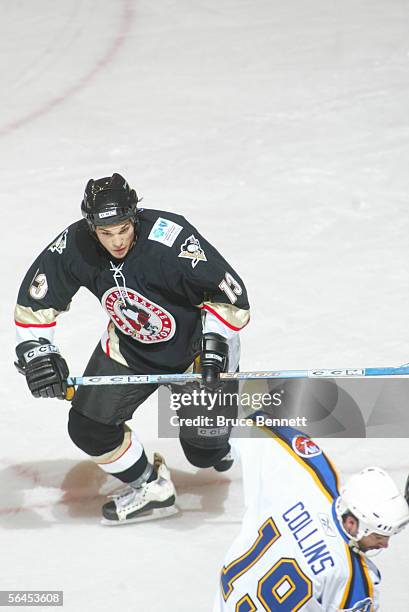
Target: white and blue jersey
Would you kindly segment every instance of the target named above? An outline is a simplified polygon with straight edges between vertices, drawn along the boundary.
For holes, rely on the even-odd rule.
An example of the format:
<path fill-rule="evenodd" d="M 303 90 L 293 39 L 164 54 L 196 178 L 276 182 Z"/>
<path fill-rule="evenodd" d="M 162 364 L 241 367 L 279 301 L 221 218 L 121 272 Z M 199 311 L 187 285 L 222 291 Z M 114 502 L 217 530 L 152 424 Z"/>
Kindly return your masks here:
<path fill-rule="evenodd" d="M 307 612 L 318 611 L 333 612 L 341 610 L 372 612 L 378 610 L 377 587 L 380 581 L 380 575 L 375 565 L 363 555 L 352 550 L 336 516 L 334 502 L 339 494 L 339 482 L 337 472 L 319 446 L 309 438 L 292 428 L 264 428 L 267 439 L 241 439 L 236 442 L 242 461 L 246 511 L 240 533 L 228 552 L 221 572 L 220 589 L 213 612 L 299 611 Z"/>

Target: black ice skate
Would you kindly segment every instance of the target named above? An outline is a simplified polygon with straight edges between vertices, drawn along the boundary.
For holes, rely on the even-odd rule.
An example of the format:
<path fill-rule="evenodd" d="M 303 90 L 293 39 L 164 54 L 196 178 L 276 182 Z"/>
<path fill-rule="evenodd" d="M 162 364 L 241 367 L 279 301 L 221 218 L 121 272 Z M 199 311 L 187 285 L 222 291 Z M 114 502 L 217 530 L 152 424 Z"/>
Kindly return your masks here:
<path fill-rule="evenodd" d="M 234 462 L 234 457 L 231 449 L 219 462 L 214 465 L 214 469 L 218 472 L 224 472 L 230 469 L 232 466 Z"/>

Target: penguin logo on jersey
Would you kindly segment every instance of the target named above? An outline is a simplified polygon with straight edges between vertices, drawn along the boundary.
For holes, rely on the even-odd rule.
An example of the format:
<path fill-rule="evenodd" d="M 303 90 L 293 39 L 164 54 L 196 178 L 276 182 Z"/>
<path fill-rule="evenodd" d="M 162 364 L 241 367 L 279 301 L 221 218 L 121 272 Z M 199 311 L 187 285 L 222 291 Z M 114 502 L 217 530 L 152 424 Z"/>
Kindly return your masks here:
<path fill-rule="evenodd" d="M 198 239 L 194 235 L 190 235 L 181 246 L 181 251 L 178 257 L 192 259 L 192 269 L 201 261 L 208 261 Z"/>
<path fill-rule="evenodd" d="M 308 436 L 299 435 L 292 438 L 292 447 L 296 454 L 302 457 L 307 458 L 311 458 L 319 455 L 323 452 L 318 445 L 312 440 Z"/>
<path fill-rule="evenodd" d="M 132 337 L 136 340 L 145 344 L 149 344 L 167 341 L 171 339 L 174 335 L 176 330 L 176 324 L 173 316 L 163 308 L 132 289 L 126 288 L 119 290 L 115 287 L 106 291 L 101 300 L 102 305 L 118 329 L 120 329 L 123 333 Z"/>

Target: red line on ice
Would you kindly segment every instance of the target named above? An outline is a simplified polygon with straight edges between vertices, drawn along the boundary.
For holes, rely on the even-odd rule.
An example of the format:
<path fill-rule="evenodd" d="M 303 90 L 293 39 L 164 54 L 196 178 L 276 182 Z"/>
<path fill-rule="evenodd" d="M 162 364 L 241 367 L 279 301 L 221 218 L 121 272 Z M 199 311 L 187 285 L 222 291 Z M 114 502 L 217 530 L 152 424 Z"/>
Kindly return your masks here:
<path fill-rule="evenodd" d="M 47 102 L 41 107 L 18 119 L 11 122 L 0 128 L 0 137 L 5 136 L 19 129 L 25 125 L 47 114 L 63 103 L 73 95 L 86 87 L 99 73 L 104 68 L 112 61 L 124 43 L 130 30 L 133 16 L 133 0 L 124 0 L 122 13 L 119 30 L 112 44 L 89 72 L 83 76 L 80 80 L 65 91 Z"/>

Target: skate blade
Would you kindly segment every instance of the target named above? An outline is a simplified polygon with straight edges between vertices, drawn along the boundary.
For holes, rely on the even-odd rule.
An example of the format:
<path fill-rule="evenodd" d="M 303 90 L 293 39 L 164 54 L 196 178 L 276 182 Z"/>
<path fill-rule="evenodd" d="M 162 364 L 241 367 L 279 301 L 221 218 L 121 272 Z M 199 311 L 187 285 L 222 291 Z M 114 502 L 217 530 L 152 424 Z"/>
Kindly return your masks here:
<path fill-rule="evenodd" d="M 171 507 L 157 508 L 152 510 L 145 513 L 142 513 L 130 519 L 126 519 L 121 521 L 117 520 L 110 520 L 103 517 L 101 520 L 101 524 L 105 526 L 117 526 L 140 522 L 140 523 L 147 522 L 155 520 L 167 518 L 179 512 L 178 508 L 174 506 L 169 506 Z"/>

